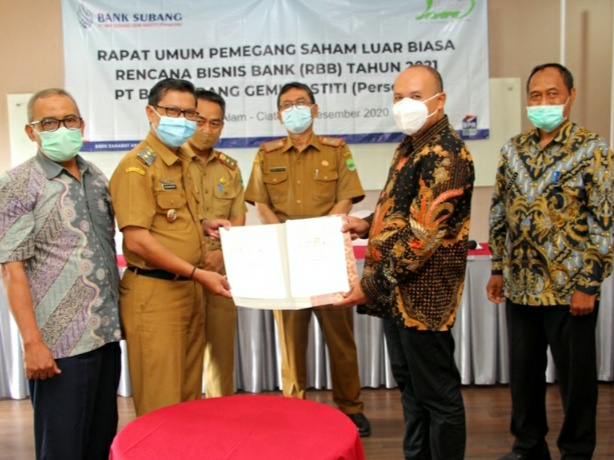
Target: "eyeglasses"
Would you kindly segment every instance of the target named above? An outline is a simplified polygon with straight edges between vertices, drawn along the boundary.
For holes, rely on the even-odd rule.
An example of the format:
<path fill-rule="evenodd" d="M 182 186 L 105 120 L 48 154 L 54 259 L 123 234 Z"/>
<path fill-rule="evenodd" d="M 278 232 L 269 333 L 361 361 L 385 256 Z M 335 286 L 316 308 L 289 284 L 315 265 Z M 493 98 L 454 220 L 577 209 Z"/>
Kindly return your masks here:
<path fill-rule="evenodd" d="M 289 102 L 283 103 L 280 107 L 280 111 L 286 111 L 291 109 L 294 107 L 301 109 L 307 108 L 311 108 L 311 104 L 310 104 L 305 101 L 299 101 L 295 103 Z"/>
<path fill-rule="evenodd" d="M 157 105 L 154 107 L 160 108 L 165 110 L 167 116 L 174 118 L 179 118 L 182 114 L 185 119 L 192 121 L 196 121 L 198 117 L 198 113 L 195 109 L 191 109 L 181 110 L 175 107 L 166 107 Z"/>
<path fill-rule="evenodd" d="M 203 127 L 207 124 L 209 125 L 211 129 L 219 129 L 221 128 L 223 123 L 221 119 L 216 119 L 208 120 L 199 116 L 196 121 L 197 128 L 198 127 Z"/>
<path fill-rule="evenodd" d="M 42 131 L 50 132 L 55 131 L 63 124 L 65 128 L 69 129 L 74 130 L 81 128 L 82 118 L 74 115 L 70 115 L 61 120 L 54 118 L 45 118 L 39 121 L 34 121 L 29 124 L 33 126 L 37 124 L 41 126 Z"/>

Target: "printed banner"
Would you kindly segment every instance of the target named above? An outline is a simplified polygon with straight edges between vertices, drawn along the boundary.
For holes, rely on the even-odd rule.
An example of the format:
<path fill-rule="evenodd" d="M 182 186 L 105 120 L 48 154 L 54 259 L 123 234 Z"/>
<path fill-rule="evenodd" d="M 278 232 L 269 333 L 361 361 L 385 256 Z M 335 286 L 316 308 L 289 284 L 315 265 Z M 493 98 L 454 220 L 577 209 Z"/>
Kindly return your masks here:
<path fill-rule="evenodd" d="M 277 119 L 276 101 L 281 87 L 289 81 L 301 81 L 312 87 L 319 109 L 315 129 L 318 134 L 344 137 L 348 143 L 395 142 L 402 137 L 395 126 L 391 111 L 393 84 L 396 75 L 407 66 L 420 63 L 433 66 L 442 74 L 447 98 L 446 110 L 453 125 L 467 139 L 486 139 L 489 134 L 487 19 L 486 0 L 227 0 L 223 1 L 199 0 L 141 0 L 133 2 L 122 0 L 62 0 L 66 89 L 75 96 L 86 123 L 87 151 L 129 150 L 150 130 L 145 114 L 148 92 L 158 80 L 169 77 L 187 79 L 196 85 L 219 92 L 227 101 L 225 125 L 221 147 L 255 147 L 264 141 L 284 136 L 286 132 Z"/>

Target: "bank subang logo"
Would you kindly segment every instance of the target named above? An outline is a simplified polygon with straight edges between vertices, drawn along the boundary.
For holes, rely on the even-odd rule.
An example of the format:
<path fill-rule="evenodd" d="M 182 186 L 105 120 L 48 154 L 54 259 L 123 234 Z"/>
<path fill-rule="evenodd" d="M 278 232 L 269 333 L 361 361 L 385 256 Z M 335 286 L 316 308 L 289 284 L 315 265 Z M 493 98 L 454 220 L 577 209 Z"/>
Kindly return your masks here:
<path fill-rule="evenodd" d="M 80 3 L 77 13 L 79 22 L 83 28 L 90 28 L 93 23 L 93 15 L 91 11 L 85 7 L 84 3 Z"/>
<path fill-rule="evenodd" d="M 475 6 L 475 0 L 426 0 L 426 9 L 417 16 L 415 20 L 453 19 L 461 19 L 469 15 Z"/>
<path fill-rule="evenodd" d="M 110 28 L 153 27 L 175 27 L 183 25 L 183 15 L 179 12 L 154 13 L 150 12 L 137 12 L 127 13 L 103 11 L 94 12 L 82 2 L 77 9 L 77 17 L 80 24 L 84 29 L 90 28 L 93 24 L 99 27 Z"/>

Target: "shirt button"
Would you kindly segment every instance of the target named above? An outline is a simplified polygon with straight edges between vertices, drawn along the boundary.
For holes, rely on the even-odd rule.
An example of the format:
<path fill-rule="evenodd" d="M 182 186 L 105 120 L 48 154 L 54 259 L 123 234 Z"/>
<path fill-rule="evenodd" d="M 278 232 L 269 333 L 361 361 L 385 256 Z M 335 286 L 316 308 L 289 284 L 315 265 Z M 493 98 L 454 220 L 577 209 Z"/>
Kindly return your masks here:
<path fill-rule="evenodd" d="M 299 181 L 298 179 L 297 184 L 299 184 L 300 186 L 301 182 L 300 179 Z"/>
<path fill-rule="evenodd" d="M 301 202 L 301 200 L 297 200 L 297 204 L 300 204 Z"/>

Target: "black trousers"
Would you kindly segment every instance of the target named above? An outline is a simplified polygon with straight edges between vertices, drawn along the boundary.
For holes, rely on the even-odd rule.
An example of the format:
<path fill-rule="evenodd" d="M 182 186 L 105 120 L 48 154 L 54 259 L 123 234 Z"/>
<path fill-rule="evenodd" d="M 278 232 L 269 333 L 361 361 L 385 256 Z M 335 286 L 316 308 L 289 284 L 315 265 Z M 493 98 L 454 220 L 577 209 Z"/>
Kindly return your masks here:
<path fill-rule="evenodd" d="M 596 438 L 597 379 L 595 329 L 598 311 L 598 303 L 591 315 L 571 316 L 568 306 L 534 307 L 515 304 L 507 300 L 506 309 L 509 349 L 510 385 L 512 404 L 511 432 L 515 438 L 513 450 L 533 458 L 542 458 L 547 448 L 545 439 L 548 429 L 545 406 L 547 350 L 549 344 L 554 361 L 564 412 L 564 421 L 557 442 L 562 459 L 590 459 L 595 448 Z"/>
<path fill-rule="evenodd" d="M 121 351 L 118 342 L 113 342 L 93 351 L 72 357 L 57 359 L 57 364 L 62 372 L 51 379 L 43 380 L 29 380 L 29 386 L 34 415 L 35 452 L 37 460 L 108 460 L 111 443 L 117 431 L 118 420 L 117 403 L 117 391 L 121 369 Z"/>
<path fill-rule="evenodd" d="M 461 392 L 460 376 L 454 360 L 454 342 L 451 332 L 418 331 L 399 326 L 389 320 L 385 320 L 384 329 L 389 357 L 392 364 L 393 374 L 399 385 L 405 424 L 403 447 L 405 459 L 436 460 L 452 460 L 464 458 L 466 439 L 465 412 Z"/>

